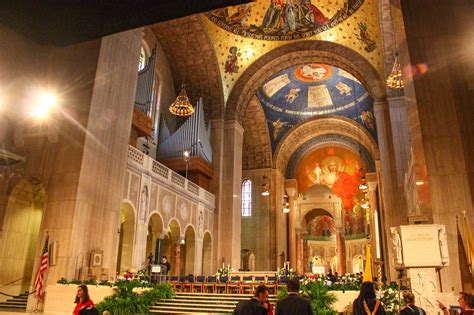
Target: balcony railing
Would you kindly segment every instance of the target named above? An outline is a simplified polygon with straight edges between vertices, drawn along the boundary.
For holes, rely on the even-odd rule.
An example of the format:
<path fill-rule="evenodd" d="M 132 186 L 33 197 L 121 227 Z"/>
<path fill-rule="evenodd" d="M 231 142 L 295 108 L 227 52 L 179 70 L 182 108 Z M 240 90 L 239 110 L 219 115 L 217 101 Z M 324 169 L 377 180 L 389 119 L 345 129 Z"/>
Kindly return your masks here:
<path fill-rule="evenodd" d="M 167 186 L 175 189 L 194 199 L 196 199 L 214 209 L 215 207 L 215 196 L 211 193 L 192 182 L 153 159 L 132 146 L 129 146 L 128 151 L 128 164 L 129 166 L 149 175 L 161 183 Z"/>

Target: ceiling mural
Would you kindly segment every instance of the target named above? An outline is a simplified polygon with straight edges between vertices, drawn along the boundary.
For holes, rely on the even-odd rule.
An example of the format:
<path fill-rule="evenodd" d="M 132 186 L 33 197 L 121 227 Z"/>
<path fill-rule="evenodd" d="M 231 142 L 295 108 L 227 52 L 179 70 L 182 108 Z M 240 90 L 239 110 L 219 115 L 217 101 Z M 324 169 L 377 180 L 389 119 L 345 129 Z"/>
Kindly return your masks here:
<path fill-rule="evenodd" d="M 334 27 L 343 22 L 356 12 L 364 2 L 363 0 L 334 1 L 334 5 L 329 1 L 317 1 L 313 4 L 311 0 L 271 0 L 269 1 L 259 1 L 234 7 L 229 7 L 212 11 L 207 14 L 208 18 L 221 27 L 228 31 L 241 36 L 262 40 L 290 40 L 299 39 L 312 36 Z"/>
<path fill-rule="evenodd" d="M 263 106 L 269 129 L 273 153 L 284 135 L 296 124 L 310 117 L 320 115 L 340 115 L 354 120 L 366 129 L 376 139 L 376 129 L 372 101 L 365 87 L 354 77 L 349 73 L 339 68 L 323 64 L 308 64 L 304 65 L 291 67 L 280 72 L 269 78 L 257 92 L 257 97 Z"/>
<path fill-rule="evenodd" d="M 234 84 L 242 73 L 258 58 L 277 47 L 287 44 L 292 41 L 317 40 L 328 41 L 344 45 L 356 51 L 367 59 L 381 74 L 383 73 L 378 12 L 378 0 L 257 0 L 248 4 L 211 11 L 205 15 L 204 21 L 215 48 L 223 81 L 224 97 L 226 101 Z"/>
<path fill-rule="evenodd" d="M 302 158 L 298 164 L 295 178 L 298 183 L 298 190 L 303 193 L 312 186 L 317 184 L 329 187 L 334 194 L 338 196 L 342 200 L 345 213 L 344 219 L 345 235 L 354 238 L 362 237 L 367 234 L 365 222 L 366 213 L 362 206 L 365 196 L 363 192 L 358 189 L 361 182 L 361 174 L 360 170 L 365 168 L 362 159 L 356 154 L 350 150 L 342 147 L 332 145 L 314 150 Z M 315 237 L 335 235 L 331 232 L 324 234 L 325 221 L 318 221 L 318 219 L 314 222 L 318 228 L 314 234 Z M 332 225 L 328 224 L 329 232 Z"/>

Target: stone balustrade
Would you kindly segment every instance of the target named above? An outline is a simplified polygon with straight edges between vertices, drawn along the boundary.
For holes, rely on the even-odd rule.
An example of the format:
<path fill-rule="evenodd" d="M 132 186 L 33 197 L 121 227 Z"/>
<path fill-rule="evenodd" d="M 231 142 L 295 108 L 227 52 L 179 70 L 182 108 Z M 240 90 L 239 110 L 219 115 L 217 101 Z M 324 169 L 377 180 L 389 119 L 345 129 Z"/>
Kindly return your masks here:
<path fill-rule="evenodd" d="M 140 173 L 144 173 L 166 186 L 180 192 L 190 199 L 201 202 L 214 210 L 215 206 L 215 196 L 211 193 L 185 178 L 137 149 L 129 145 L 128 152 L 128 158 L 127 167 L 139 172 Z"/>

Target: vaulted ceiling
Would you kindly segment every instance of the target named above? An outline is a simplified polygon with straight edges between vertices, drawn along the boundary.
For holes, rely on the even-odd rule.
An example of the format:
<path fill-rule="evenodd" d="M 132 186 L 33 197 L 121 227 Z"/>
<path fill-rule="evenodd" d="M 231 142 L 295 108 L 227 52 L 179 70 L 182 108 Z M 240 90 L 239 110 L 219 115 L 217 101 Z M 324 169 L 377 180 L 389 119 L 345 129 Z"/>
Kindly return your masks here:
<path fill-rule="evenodd" d="M 151 27 L 162 46 L 173 74 L 174 85 L 178 93 L 184 78 L 185 79 L 187 88 L 188 95 L 193 103 L 200 97 L 203 97 L 206 120 L 220 118 L 223 112 L 224 101 L 221 77 L 220 78 L 219 68 L 213 45 L 204 27 L 201 14 L 156 24 Z M 189 35 L 188 32 L 188 22 L 189 24 Z"/>

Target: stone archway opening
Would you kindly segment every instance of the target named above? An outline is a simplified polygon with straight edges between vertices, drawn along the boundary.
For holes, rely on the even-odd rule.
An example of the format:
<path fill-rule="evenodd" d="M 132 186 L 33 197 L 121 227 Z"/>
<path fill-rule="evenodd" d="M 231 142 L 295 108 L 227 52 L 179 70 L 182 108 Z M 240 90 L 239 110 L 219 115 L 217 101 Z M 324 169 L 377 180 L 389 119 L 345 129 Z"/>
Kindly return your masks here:
<path fill-rule="evenodd" d="M 5 214 L 2 236 L 0 239 L 0 264 L 2 271 L 0 274 L 0 284 L 10 284 L 6 286 L 2 286 L 2 292 L 13 295 L 16 295 L 29 289 L 30 284 L 32 280 L 34 268 L 35 254 L 38 242 L 44 242 L 44 236 L 40 233 L 46 198 L 46 192 L 40 180 L 33 178 L 24 178 L 17 183 L 12 190 L 9 196 Z"/>
<path fill-rule="evenodd" d="M 133 269 L 133 254 L 135 234 L 135 224 L 136 220 L 135 215 L 135 210 L 132 204 L 128 202 L 123 202 L 121 209 L 120 234 L 119 241 L 119 246 L 117 264 L 117 273 L 122 274 Z"/>
<path fill-rule="evenodd" d="M 180 262 L 181 262 L 180 256 L 181 250 L 180 240 L 181 234 L 181 229 L 179 224 L 177 220 L 172 220 L 168 226 L 168 232 L 164 239 L 164 253 L 171 265 L 171 269 L 169 274 L 178 275 L 180 274 L 181 266 Z"/>
<path fill-rule="evenodd" d="M 161 257 L 163 250 L 163 241 L 159 238 L 163 233 L 163 222 L 160 216 L 156 213 L 150 217 L 148 225 L 147 236 L 146 250 L 145 254 L 149 257 L 153 257 L 153 262 L 158 263 Z"/>
<path fill-rule="evenodd" d="M 212 269 L 212 240 L 211 236 L 209 232 L 206 232 L 203 237 L 203 242 L 202 263 L 202 274 L 205 275 L 211 275 Z"/>
<path fill-rule="evenodd" d="M 183 265 L 183 269 L 182 274 L 187 275 L 194 274 L 195 259 L 196 241 L 196 234 L 192 226 L 188 226 L 185 231 L 184 244 L 182 244 L 181 253 L 181 257 Z"/>

